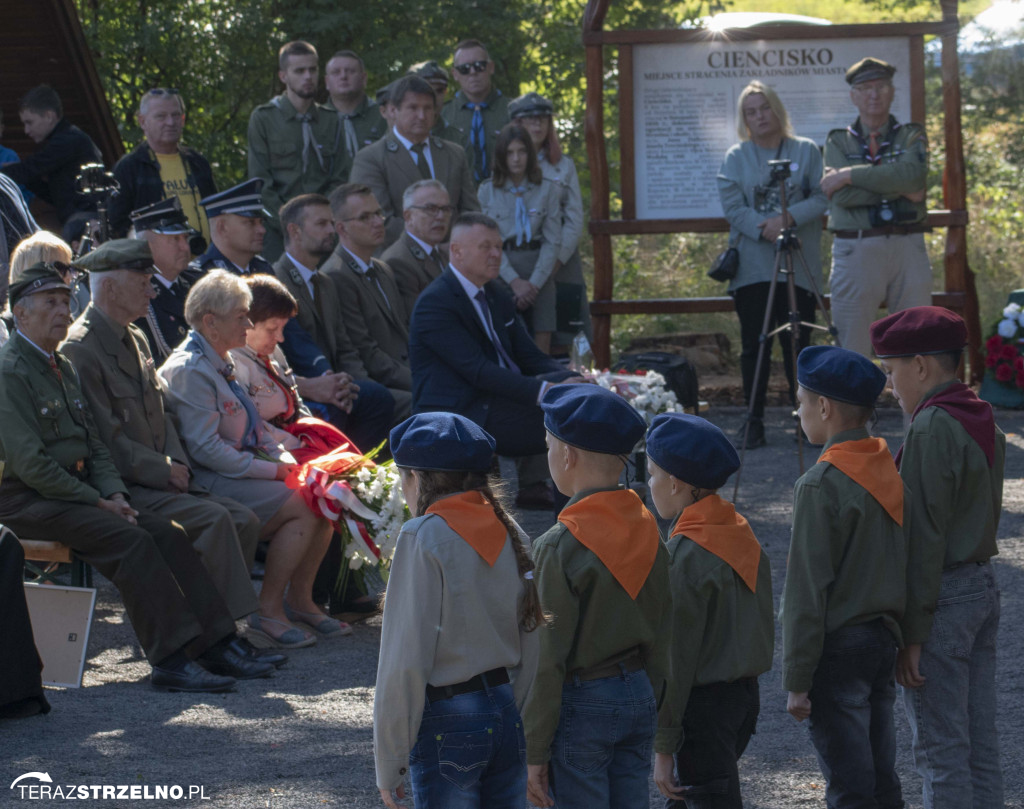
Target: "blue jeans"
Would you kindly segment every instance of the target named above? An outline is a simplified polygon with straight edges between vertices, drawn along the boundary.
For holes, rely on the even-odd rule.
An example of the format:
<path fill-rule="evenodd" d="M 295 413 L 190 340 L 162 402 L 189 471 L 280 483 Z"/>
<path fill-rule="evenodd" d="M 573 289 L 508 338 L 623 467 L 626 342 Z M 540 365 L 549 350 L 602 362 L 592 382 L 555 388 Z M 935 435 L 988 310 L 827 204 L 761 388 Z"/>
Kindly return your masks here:
<path fill-rule="evenodd" d="M 923 780 L 923 801 L 925 809 L 994 809 L 1003 807 L 1003 786 L 996 726 L 996 693 L 995 689 L 996 641 L 1000 612 L 999 593 L 991 564 L 970 563 L 943 573 L 931 635 L 922 648 L 919 671 L 927 682 L 919 688 L 903 688 L 903 701 L 912 731 L 916 766 Z"/>
<path fill-rule="evenodd" d="M 692 687 L 683 718 L 684 742 L 674 757 L 678 779 L 682 785 L 692 787 L 684 801 L 665 799 L 665 809 L 742 809 L 737 762 L 755 731 L 760 707 L 758 681 L 755 677 L 728 683 L 718 683 Z"/>
<path fill-rule="evenodd" d="M 880 618 L 870 622 L 842 628 L 826 635 L 822 654 L 809 695 L 811 702 L 810 735 L 818 756 L 820 768 L 827 781 L 826 802 L 829 809 L 898 809 L 904 806 L 899 779 L 895 771 L 896 746 L 894 721 L 896 641 Z"/>
<path fill-rule="evenodd" d="M 511 685 L 507 684 L 426 704 L 416 743 L 410 754 L 410 776 L 415 809 L 523 809 L 526 799 L 525 736 Z"/>
<path fill-rule="evenodd" d="M 558 809 L 648 809 L 651 753 L 656 725 L 656 705 L 649 679 L 643 669 L 611 677 L 587 681 L 575 680 L 563 686 L 560 719 L 552 744 L 549 771 L 551 790 Z"/>

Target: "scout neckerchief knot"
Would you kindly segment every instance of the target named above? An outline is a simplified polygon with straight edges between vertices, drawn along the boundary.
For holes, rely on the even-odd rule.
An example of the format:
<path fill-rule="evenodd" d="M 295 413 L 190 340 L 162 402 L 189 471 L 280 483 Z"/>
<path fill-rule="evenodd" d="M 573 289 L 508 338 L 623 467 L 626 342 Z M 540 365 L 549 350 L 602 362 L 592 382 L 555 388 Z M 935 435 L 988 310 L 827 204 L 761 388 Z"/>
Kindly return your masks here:
<path fill-rule="evenodd" d="M 594 493 L 563 509 L 557 518 L 577 540 L 596 555 L 634 601 L 647 579 L 655 560 L 660 539 L 656 521 L 633 490 L 617 490 Z"/>
<path fill-rule="evenodd" d="M 470 102 L 465 105 L 473 111 L 471 126 L 471 144 L 476 154 L 476 168 L 474 172 L 474 179 L 478 183 L 487 178 L 489 174 L 487 161 L 486 138 L 482 111 L 488 107 L 488 103 L 484 102 L 474 104 Z"/>
<path fill-rule="evenodd" d="M 358 150 L 358 137 L 352 120 L 358 114 L 346 114 L 342 114 L 346 144 L 346 148 L 350 156 L 354 156 Z"/>
<path fill-rule="evenodd" d="M 891 148 L 894 136 L 901 126 L 894 117 L 890 115 L 888 123 L 889 127 L 888 139 L 880 143 L 878 141 L 879 132 L 875 131 L 870 133 L 868 139 L 859 131 L 852 126 L 847 126 L 847 131 L 860 143 L 864 159 L 871 164 L 880 164 L 886 150 Z"/>
<path fill-rule="evenodd" d="M 474 549 L 489 566 L 493 567 L 504 547 L 507 531 L 504 525 L 497 517 L 491 504 L 481 492 L 473 490 L 460 493 L 440 499 L 429 507 L 425 512 L 441 517 L 449 527 Z"/>
<path fill-rule="evenodd" d="M 939 407 L 956 419 L 983 451 L 990 468 L 993 466 L 995 449 L 995 424 L 990 404 L 980 399 L 968 386 L 961 382 L 957 382 L 919 404 L 911 417 L 912 422 L 924 408 L 931 406 Z M 898 468 L 902 459 L 903 449 L 902 445 L 895 458 L 895 462 Z"/>
<path fill-rule="evenodd" d="M 530 186 L 527 182 L 520 186 L 511 186 L 510 189 L 515 196 L 516 246 L 527 244 L 532 241 L 532 231 L 529 217 L 525 202 L 524 195 Z"/>
<path fill-rule="evenodd" d="M 737 513 L 733 505 L 716 494 L 711 494 L 683 509 L 669 536 L 683 535 L 722 560 L 732 568 L 751 592 L 756 592 L 757 575 L 761 556 L 761 548 L 746 519 Z"/>
<path fill-rule="evenodd" d="M 326 171 L 320 149 L 320 145 L 316 141 L 312 126 L 313 116 L 309 113 L 296 115 L 297 119 L 301 123 L 303 136 L 303 148 L 302 155 L 303 173 L 305 174 L 308 168 L 309 158 L 310 151 L 316 156 L 321 171 Z"/>
<path fill-rule="evenodd" d="M 876 436 L 864 439 L 842 442 L 833 445 L 820 456 L 819 461 L 830 463 L 863 488 L 875 499 L 898 525 L 903 525 L 904 502 L 904 491 L 903 484 L 885 440 Z"/>

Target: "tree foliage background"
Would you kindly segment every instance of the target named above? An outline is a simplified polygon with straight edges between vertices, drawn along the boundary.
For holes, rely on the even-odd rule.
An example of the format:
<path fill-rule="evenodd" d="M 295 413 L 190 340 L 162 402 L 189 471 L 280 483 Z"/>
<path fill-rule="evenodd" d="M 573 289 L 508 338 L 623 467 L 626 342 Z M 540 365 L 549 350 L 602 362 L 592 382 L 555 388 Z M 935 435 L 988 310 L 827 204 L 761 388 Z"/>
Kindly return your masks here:
<path fill-rule="evenodd" d="M 410 64 L 431 58 L 450 69 L 453 43 L 471 36 L 485 41 L 496 64 L 495 83 L 510 97 L 534 89 L 553 99 L 565 151 L 577 161 L 587 202 L 589 177 L 583 140 L 584 60 L 580 28 L 586 0 L 453 0 L 346 3 L 329 0 L 74 0 L 127 149 L 142 137 L 134 118 L 141 93 L 154 86 L 179 87 L 189 107 L 185 139 L 211 160 L 221 188 L 244 179 L 247 119 L 252 109 L 278 92 L 276 50 L 293 38 L 308 39 L 319 49 L 322 67 L 333 51 L 351 48 L 362 55 L 368 68 L 370 92 L 403 74 Z M 983 321 L 995 316 L 1009 290 L 1021 285 L 1020 270 L 1024 260 L 1024 151 L 1024 60 L 1020 51 L 994 48 L 991 53 L 962 57 L 965 141 L 971 220 L 969 235 L 970 262 L 978 277 Z M 823 17 L 837 23 L 930 20 L 941 19 L 939 0 L 750 0 L 724 3 L 717 0 L 612 0 L 604 28 L 671 28 L 719 11 L 776 11 Z M 688 234 L 616 238 L 616 297 L 679 297 L 721 294 L 721 287 L 706 278 L 706 267 L 722 246 L 724 237 Z M 616 317 L 613 340 L 620 349 L 637 333 L 702 329 L 737 331 L 732 315 Z M 941 78 L 934 64 L 928 71 L 928 123 L 933 145 L 930 205 L 941 208 L 942 131 Z M 613 189 L 617 178 L 617 75 L 614 49 L 606 49 L 606 125 Z M 943 231 L 929 239 L 937 288 L 942 288 Z M 989 5 L 990 0 L 963 0 L 958 7 L 962 24 Z M 582 244 L 586 264 L 589 245 Z"/>

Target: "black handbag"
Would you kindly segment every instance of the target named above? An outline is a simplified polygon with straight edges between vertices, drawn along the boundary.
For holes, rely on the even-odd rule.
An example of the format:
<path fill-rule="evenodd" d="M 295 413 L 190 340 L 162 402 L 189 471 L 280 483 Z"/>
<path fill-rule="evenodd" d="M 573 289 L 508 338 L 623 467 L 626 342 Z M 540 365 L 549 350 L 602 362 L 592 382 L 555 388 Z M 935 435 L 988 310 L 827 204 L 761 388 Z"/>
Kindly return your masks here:
<path fill-rule="evenodd" d="M 739 266 L 739 255 L 736 247 L 730 246 L 728 249 L 719 254 L 713 263 L 707 275 L 712 279 L 721 282 L 729 281 L 735 278 L 737 274 Z"/>

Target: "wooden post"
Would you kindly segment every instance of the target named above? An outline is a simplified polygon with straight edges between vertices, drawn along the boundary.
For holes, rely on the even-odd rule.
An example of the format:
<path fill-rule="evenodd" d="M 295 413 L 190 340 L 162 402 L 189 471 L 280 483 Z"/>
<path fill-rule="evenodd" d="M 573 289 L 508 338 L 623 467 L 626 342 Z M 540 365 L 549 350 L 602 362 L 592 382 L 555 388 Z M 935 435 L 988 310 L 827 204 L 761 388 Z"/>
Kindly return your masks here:
<path fill-rule="evenodd" d="M 961 99 L 957 45 L 957 28 L 952 28 L 941 38 L 941 49 L 946 161 L 943 178 L 944 204 L 949 209 L 966 211 L 967 205 L 965 166 L 961 125 Z M 981 353 L 981 331 L 979 309 L 973 273 L 967 263 L 966 222 L 948 227 L 946 235 L 945 262 L 946 291 L 964 293 L 963 317 L 968 325 L 970 377 L 971 382 L 979 382 L 985 370 Z M 959 0 L 941 0 L 943 20 L 947 22 L 957 22 Z"/>
<path fill-rule="evenodd" d="M 585 48 L 586 102 L 585 139 L 591 174 L 591 193 L 592 219 L 605 220 L 610 219 L 610 181 L 604 132 L 603 83 L 603 45 L 587 42 L 587 32 L 601 32 L 610 0 L 589 0 L 584 15 L 583 29 Z M 613 262 L 611 234 L 593 232 L 594 301 L 610 301 L 614 299 Z M 610 363 L 611 314 L 602 313 L 592 314 L 595 362 L 599 368 L 607 368 Z"/>

